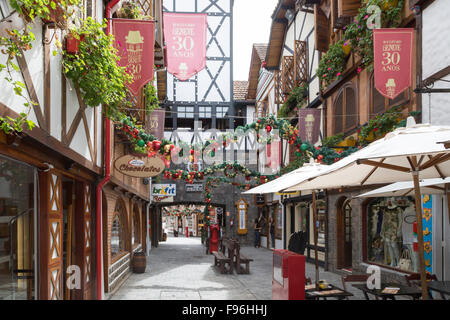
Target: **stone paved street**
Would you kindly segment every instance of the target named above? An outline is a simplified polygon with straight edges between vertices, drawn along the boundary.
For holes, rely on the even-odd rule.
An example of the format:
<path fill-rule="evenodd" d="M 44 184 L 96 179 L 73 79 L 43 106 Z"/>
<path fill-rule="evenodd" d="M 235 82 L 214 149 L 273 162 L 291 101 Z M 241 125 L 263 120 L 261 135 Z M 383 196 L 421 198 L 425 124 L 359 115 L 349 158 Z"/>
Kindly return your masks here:
<path fill-rule="evenodd" d="M 271 289 L 272 267 L 272 251 L 263 248 L 245 247 L 240 249 L 245 255 L 254 259 L 250 266 L 250 274 L 220 274 L 217 268 L 213 267 L 213 255 L 205 255 L 205 248 L 201 243 L 200 238 L 168 237 L 167 242 L 161 242 L 158 248 L 152 250 L 148 258 L 146 272 L 142 274 L 131 274 L 119 290 L 109 298 L 115 300 L 169 300 L 174 299 L 197 300 L 270 300 L 272 296 Z M 324 272 L 322 268 L 320 279 L 327 279 L 327 281 L 340 287 L 342 286 L 340 276 L 329 272 Z M 314 265 L 307 263 L 306 275 L 314 280 Z M 359 290 L 350 287 L 350 291 L 356 295 L 351 299 L 364 299 Z"/>

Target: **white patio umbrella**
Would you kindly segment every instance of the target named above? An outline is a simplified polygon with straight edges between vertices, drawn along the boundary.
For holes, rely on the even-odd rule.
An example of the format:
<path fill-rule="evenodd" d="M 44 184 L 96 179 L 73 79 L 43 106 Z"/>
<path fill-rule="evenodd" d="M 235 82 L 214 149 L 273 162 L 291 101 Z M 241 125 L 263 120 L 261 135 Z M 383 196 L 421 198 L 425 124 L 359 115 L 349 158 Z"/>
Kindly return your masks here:
<path fill-rule="evenodd" d="M 310 162 L 305 164 L 301 167 L 283 175 L 276 179 L 246 191 L 242 194 L 263 194 L 279 192 L 281 190 L 290 187 L 306 180 L 316 175 L 321 172 L 325 172 L 329 166 L 318 163 L 315 163 L 313 159 L 310 159 Z"/>
<path fill-rule="evenodd" d="M 414 185 L 413 181 L 401 181 L 403 182 L 398 182 L 367 192 L 355 197 L 364 198 L 373 197 L 410 196 L 414 196 Z M 431 179 L 419 180 L 420 189 L 422 194 L 446 194 L 446 184 L 450 183 L 450 178 L 437 178 L 435 179 Z"/>
<path fill-rule="evenodd" d="M 448 151 L 441 142 L 450 140 L 450 126 L 432 126 L 428 124 L 422 124 L 416 125 L 413 118 L 409 116 L 406 128 L 399 128 L 377 141 L 339 161 L 331 165 L 326 172 L 311 178 L 306 182 L 300 183 L 283 191 L 326 189 L 334 189 L 342 187 L 389 183 L 413 179 L 418 229 L 423 230 L 421 213 L 422 209 L 420 196 L 419 173 L 422 179 L 443 178 L 450 177 L 450 148 Z M 419 231 L 418 236 L 421 282 L 423 299 L 427 299 L 427 289 L 424 258 L 423 233 Z"/>

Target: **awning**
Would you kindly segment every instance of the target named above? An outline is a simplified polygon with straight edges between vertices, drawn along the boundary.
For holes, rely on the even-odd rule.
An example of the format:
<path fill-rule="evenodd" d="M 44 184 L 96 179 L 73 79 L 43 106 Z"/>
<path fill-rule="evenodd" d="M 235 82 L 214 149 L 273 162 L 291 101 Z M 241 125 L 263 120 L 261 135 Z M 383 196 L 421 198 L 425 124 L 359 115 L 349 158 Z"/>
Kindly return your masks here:
<path fill-rule="evenodd" d="M 414 196 L 414 185 L 413 181 L 405 181 L 403 182 L 397 182 L 365 193 L 357 196 L 366 198 L 369 197 L 379 197 L 402 196 Z M 441 179 L 440 177 L 435 179 L 427 179 L 419 181 L 420 189 L 422 194 L 445 194 L 445 184 L 450 183 L 450 178 Z"/>

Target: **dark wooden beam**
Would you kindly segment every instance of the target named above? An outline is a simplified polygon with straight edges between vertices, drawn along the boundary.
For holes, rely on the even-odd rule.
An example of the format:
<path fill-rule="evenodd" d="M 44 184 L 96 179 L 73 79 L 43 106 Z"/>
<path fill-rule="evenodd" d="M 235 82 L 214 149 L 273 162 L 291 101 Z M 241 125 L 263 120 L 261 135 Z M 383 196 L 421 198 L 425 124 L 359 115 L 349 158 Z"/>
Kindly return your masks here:
<path fill-rule="evenodd" d="M 377 167 L 380 167 L 391 170 L 404 172 L 408 173 L 412 170 L 411 169 L 404 167 L 390 164 L 382 163 L 370 160 L 357 160 L 357 164 L 360 165 L 360 164 L 369 165 Z"/>

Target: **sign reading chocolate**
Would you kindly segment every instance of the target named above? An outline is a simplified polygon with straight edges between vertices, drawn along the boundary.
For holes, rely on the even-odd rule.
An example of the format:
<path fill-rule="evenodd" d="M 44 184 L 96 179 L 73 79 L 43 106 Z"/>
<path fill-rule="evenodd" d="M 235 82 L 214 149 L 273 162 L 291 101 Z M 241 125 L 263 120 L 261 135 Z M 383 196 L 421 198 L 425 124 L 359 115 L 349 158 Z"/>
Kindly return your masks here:
<path fill-rule="evenodd" d="M 112 29 L 115 39 L 115 45 L 118 50 L 118 55 L 121 57 L 119 62 L 133 78 L 132 82 L 127 84 L 127 86 L 133 94 L 137 96 L 141 88 L 148 82 L 153 79 L 154 51 L 154 21 L 126 19 L 112 19 Z"/>
<path fill-rule="evenodd" d="M 375 87 L 383 96 L 390 99 L 394 99 L 404 91 L 411 86 L 412 80 L 412 54 L 414 29 L 410 28 L 399 28 L 397 29 L 375 29 L 373 33 L 374 47 L 374 69 Z"/>
<path fill-rule="evenodd" d="M 165 166 L 163 160 L 158 157 L 154 157 L 150 158 L 146 156 L 140 157 L 130 155 L 126 155 L 117 159 L 114 164 L 115 168 L 121 173 L 128 176 L 144 178 L 145 177 L 153 177 L 158 175 L 164 170 Z"/>

